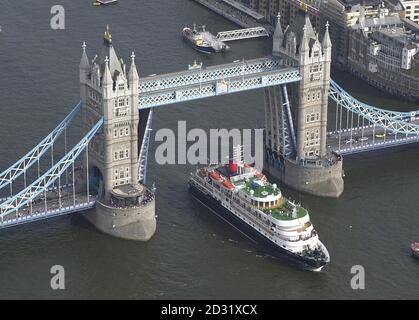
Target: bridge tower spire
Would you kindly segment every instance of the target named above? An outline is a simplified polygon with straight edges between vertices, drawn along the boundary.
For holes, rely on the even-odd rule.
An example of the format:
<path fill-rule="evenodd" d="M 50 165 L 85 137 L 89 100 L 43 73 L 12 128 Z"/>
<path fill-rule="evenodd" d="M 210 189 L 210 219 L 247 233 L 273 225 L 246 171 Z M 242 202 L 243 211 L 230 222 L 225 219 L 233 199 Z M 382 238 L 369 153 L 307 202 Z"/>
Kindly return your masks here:
<path fill-rule="evenodd" d="M 327 24 L 322 43 L 313 28 L 307 13 L 300 12 L 293 23 L 287 27 L 282 36 L 281 44 L 274 36 L 273 54 L 281 58 L 285 66 L 297 67 L 300 73 L 301 82 L 280 88 L 270 88 L 265 91 L 266 132 L 265 137 L 266 158 L 265 167 L 270 173 L 296 189 L 321 196 L 338 197 L 343 191 L 342 166 L 341 158 L 327 150 L 326 142 L 327 132 L 328 98 L 330 86 L 331 43 Z"/>
<path fill-rule="evenodd" d="M 279 11 L 278 10 L 277 21 L 273 37 L 273 53 L 274 55 L 278 55 L 280 51 L 280 47 L 282 46 L 283 38 L 284 36 L 281 24 L 281 16 Z"/>
<path fill-rule="evenodd" d="M 126 72 L 126 66 L 123 59 L 119 59 L 114 47 L 112 36 L 108 25 L 104 34 L 102 52 L 89 63 L 84 44 L 82 58 L 80 64 L 80 75 L 81 97 L 83 105 L 83 124 L 85 132 L 98 117 L 104 117 L 104 123 L 102 131 L 96 135 L 89 148 L 89 175 L 90 187 L 97 195 L 96 212 L 87 214 L 87 219 L 105 233 L 124 238 L 138 240 L 149 240 L 154 233 L 156 225 L 154 210 L 154 197 L 146 187 L 138 182 L 139 162 L 138 158 L 140 117 L 139 110 L 139 78 L 133 54 L 131 56 L 131 65 L 128 76 Z"/>

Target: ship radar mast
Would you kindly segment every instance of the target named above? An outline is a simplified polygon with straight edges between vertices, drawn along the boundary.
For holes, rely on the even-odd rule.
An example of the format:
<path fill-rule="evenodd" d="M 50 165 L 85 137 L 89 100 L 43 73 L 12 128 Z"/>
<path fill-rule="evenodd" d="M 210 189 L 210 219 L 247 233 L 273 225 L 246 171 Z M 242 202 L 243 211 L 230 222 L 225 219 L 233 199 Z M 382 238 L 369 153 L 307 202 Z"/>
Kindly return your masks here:
<path fill-rule="evenodd" d="M 234 162 L 240 165 L 244 165 L 243 149 L 242 145 L 238 145 L 234 147 L 233 148 L 233 158 Z"/>

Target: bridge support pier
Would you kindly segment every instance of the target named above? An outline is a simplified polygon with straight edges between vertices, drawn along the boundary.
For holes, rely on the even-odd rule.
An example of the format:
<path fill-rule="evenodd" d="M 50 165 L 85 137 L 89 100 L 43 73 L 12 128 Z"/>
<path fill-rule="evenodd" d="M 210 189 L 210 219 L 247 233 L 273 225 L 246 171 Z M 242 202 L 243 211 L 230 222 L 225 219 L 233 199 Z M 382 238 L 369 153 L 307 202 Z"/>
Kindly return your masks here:
<path fill-rule="evenodd" d="M 143 241 L 149 241 L 154 234 L 156 230 L 155 205 L 155 201 L 153 198 L 147 205 L 136 208 L 115 208 L 99 201 L 96 201 L 96 208 L 92 211 L 85 213 L 84 216 L 89 222 L 102 232 L 112 236 L 128 240 Z"/>
<path fill-rule="evenodd" d="M 341 158 L 329 159 L 325 159 L 316 163 L 298 163 L 294 160 L 286 159 L 282 160 L 270 158 L 272 159 L 266 159 L 265 162 L 264 169 L 266 173 L 274 178 L 279 180 L 284 184 L 293 189 L 313 195 L 323 197 L 327 197 L 336 198 L 340 197 L 344 190 L 343 169 L 343 162 Z"/>

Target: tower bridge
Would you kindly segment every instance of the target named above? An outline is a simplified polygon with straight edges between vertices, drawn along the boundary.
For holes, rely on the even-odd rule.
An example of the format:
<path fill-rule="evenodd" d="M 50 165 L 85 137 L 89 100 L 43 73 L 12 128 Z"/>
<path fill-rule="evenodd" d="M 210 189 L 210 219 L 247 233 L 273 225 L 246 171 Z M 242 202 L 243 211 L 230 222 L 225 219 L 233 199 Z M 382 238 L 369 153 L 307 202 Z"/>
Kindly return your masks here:
<path fill-rule="evenodd" d="M 0 229 L 76 212 L 86 211 L 83 215 L 100 230 L 116 237 L 146 241 L 152 237 L 156 228 L 154 192 L 146 187 L 148 149 L 154 107 L 259 89 L 264 90 L 265 110 L 265 171 L 295 189 L 320 196 L 337 197 L 343 192 L 343 156 L 406 144 L 419 142 L 419 112 L 390 111 L 366 104 L 353 97 L 330 78 L 331 45 L 327 24 L 325 33 L 321 36 L 315 33 L 308 18 L 302 14 L 287 30 L 282 30 L 279 16 L 273 39 L 272 56 L 204 68 L 195 64 L 185 71 L 139 78 L 133 52 L 129 69 L 117 55 L 109 28 L 105 33 L 102 53 L 89 61 L 85 43 L 79 68 L 81 101 L 55 129 L 27 154 L 0 174 Z M 66 137 L 70 122 L 81 112 L 83 138 L 72 147 L 68 146 Z M 60 159 L 52 159 L 50 167 L 42 173 L 39 162 L 50 154 L 54 157 L 54 146 L 64 134 L 65 153 Z"/>

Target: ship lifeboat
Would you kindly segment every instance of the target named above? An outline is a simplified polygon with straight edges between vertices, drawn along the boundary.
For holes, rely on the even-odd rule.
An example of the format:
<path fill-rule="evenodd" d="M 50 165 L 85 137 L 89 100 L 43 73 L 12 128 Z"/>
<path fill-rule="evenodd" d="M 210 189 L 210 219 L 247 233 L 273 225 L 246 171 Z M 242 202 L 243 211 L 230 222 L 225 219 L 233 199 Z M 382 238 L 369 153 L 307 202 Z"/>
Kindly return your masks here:
<path fill-rule="evenodd" d="M 215 181 L 220 182 L 224 181 L 223 180 L 223 179 L 220 174 L 219 174 L 215 171 L 214 171 L 210 173 L 210 178 Z"/>
<path fill-rule="evenodd" d="M 234 186 L 231 181 L 226 179 L 225 181 L 224 179 L 223 186 L 226 188 L 230 190 L 233 190 L 234 188 Z"/>

